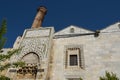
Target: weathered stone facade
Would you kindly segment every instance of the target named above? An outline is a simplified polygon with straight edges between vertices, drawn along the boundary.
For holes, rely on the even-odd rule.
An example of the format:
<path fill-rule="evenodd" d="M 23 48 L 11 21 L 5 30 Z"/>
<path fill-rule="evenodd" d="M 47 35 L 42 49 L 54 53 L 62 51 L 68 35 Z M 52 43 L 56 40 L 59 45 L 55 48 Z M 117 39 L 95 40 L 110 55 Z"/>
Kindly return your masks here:
<path fill-rule="evenodd" d="M 105 71 L 113 72 L 116 73 L 119 78 L 120 78 L 120 62 L 120 53 L 119 55 L 120 49 L 120 32 L 119 23 L 116 23 L 102 30 L 100 30 L 99 36 L 95 37 L 95 34 L 95 33 L 90 31 L 83 29 L 85 30 L 84 32 L 80 32 L 82 28 L 79 29 L 73 26 L 71 26 L 55 34 L 56 38 L 59 34 L 59 37 L 53 40 L 54 44 L 53 48 L 54 54 L 53 71 L 52 80 L 61 80 L 61 78 L 63 78 L 62 80 L 67 80 L 71 78 L 76 78 L 82 77 L 85 80 L 99 80 L 99 77 L 104 75 L 105 73 Z M 70 45 L 74 47 L 74 45 L 78 45 L 83 47 L 81 47 L 81 52 L 84 56 L 83 55 L 84 60 L 83 61 L 84 66 L 83 70 L 82 68 L 75 67 L 67 68 L 64 67 L 65 63 L 65 59 L 64 59 L 66 52 L 64 52 L 65 47 L 66 45 Z M 73 33 L 69 33 L 69 31 L 71 28 L 75 28 L 75 32 Z M 74 79 L 76 80 L 78 79 Z M 79 31 L 76 31 L 77 30 Z"/>
<path fill-rule="evenodd" d="M 24 61 L 26 64 L 26 66 L 37 66 L 37 69 L 40 69 L 38 70 L 42 69 L 45 71 L 43 72 L 37 72 L 36 77 L 36 79 L 39 79 L 46 80 L 47 76 L 48 73 L 47 73 L 49 66 L 48 68 L 49 64 L 49 60 L 50 56 L 49 58 L 51 52 L 52 40 L 54 31 L 53 27 L 49 27 L 49 28 L 30 29 L 26 29 L 20 41 L 22 42 L 18 43 L 19 41 L 18 37 L 16 43 L 15 41 L 16 46 L 13 47 L 15 47 L 22 48 L 22 49 L 19 54 L 12 56 L 15 58 L 11 58 L 11 61 L 15 62 L 20 61 Z M 7 76 L 8 76 L 15 79 L 15 80 L 17 79 L 18 80 L 17 75 L 15 74 L 11 75 L 11 74 L 8 70 Z M 24 79 L 30 79 L 30 76 L 29 78 L 27 77 Z M 42 74 L 42 78 L 41 76 Z M 19 44 L 19 47 L 18 46 Z M 17 72 L 17 69 L 16 70 Z"/>
<path fill-rule="evenodd" d="M 84 80 L 99 80 L 99 77 L 104 75 L 105 71 L 114 72 L 120 79 L 120 48 L 120 23 L 118 22 L 103 29 L 98 31 L 92 31 L 79 27 L 74 26 L 72 25 L 58 32 L 54 32 L 54 27 L 42 27 L 36 26 L 39 24 L 35 24 L 33 25 L 35 26 L 30 29 L 25 29 L 23 36 L 18 36 L 13 46 L 13 49 L 17 49 L 20 48 L 22 49 L 19 54 L 15 55 L 11 57 L 10 62 L 23 61 L 26 63 L 26 67 L 22 68 L 9 68 L 6 74 L 6 75 L 14 80 L 79 80 L 80 76 Z M 31 67 L 36 69 L 33 69 L 37 71 L 31 73 L 29 70 L 31 70 Z M 42 19 L 40 17 L 40 21 L 44 18 L 42 16 Z M 39 23 L 39 21 L 35 18 L 37 22 Z M 35 72 L 35 75 L 31 74 Z M 43 6 L 42 9 L 44 9 Z M 2 52 L 5 53 L 7 52 Z"/>
<path fill-rule="evenodd" d="M 14 47 L 14 48 L 18 48 L 23 47 L 21 52 L 19 55 L 15 55 L 14 58 L 11 58 L 11 61 L 16 61 L 24 59 L 23 61 L 25 61 L 27 65 L 28 64 L 32 64 L 37 65 L 38 69 L 44 69 L 44 71 L 42 72 L 38 72 L 37 75 L 36 80 L 79 80 L 80 77 L 84 79 L 85 80 L 99 80 L 99 77 L 104 75 L 106 70 L 107 71 L 116 73 L 119 78 L 120 78 L 120 57 L 120 48 L 120 30 L 119 25 L 120 23 L 116 23 L 112 25 L 102 30 L 101 29 L 99 34 L 98 32 L 98 36 L 95 36 L 96 32 L 87 30 L 85 29 L 74 26 L 70 26 L 63 30 L 55 33 L 53 27 L 49 27 L 33 29 L 26 29 L 22 37 L 16 40 Z M 77 56 L 77 62 L 75 65 L 71 63 L 72 56 L 71 55 Z M 16 73 L 10 73 L 8 70 L 7 76 L 14 77 L 15 80 L 15 76 L 18 80 Z M 25 80 L 29 79 L 30 80 L 30 76 L 29 78 L 25 77 L 20 79 Z M 34 57 L 34 55 L 38 56 L 38 60 L 37 57 Z M 35 53 L 33 54 L 30 55 L 30 53 Z M 72 33 L 71 29 L 73 29 Z M 41 74 L 43 75 L 41 78 Z"/>

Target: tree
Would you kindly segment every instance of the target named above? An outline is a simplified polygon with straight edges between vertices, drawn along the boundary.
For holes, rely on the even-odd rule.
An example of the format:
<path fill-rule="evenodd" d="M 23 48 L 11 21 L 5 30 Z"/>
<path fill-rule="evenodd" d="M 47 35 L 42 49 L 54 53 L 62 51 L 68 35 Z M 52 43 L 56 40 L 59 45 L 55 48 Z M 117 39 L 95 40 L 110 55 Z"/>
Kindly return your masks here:
<path fill-rule="evenodd" d="M 0 54 L 0 62 L 4 62 L 5 60 L 10 59 L 10 57 L 16 53 L 19 53 L 20 49 L 13 49 L 12 51 L 8 51 L 7 54 Z M 12 64 L 8 63 L 3 65 L 0 64 L 0 71 L 6 70 L 5 69 L 10 67 Z M 17 63 L 13 63 L 13 65 L 17 65 L 16 64 L 21 66 L 25 64 L 22 62 L 15 62 Z"/>
<path fill-rule="evenodd" d="M 12 65 L 16 65 L 14 66 L 18 65 L 16 66 L 22 66 L 26 63 L 19 61 L 21 62 L 17 62 L 12 64 L 9 63 L 5 64 L 1 64 L 3 62 L 7 60 L 8 58 L 9 60 L 11 56 L 17 53 L 20 53 L 18 52 L 22 49 L 14 49 L 12 50 L 7 52 L 7 54 L 0 54 L 0 73 L 1 72 L 7 68 L 8 68 Z M 6 20 L 3 20 L 1 25 L 0 28 L 0 53 L 3 52 L 2 49 L 6 41 L 6 38 L 4 36 L 7 31 L 7 26 L 6 28 L 7 25 Z M 9 78 L 4 76 L 0 74 L 0 80 L 11 80 Z"/>
<path fill-rule="evenodd" d="M 10 78 L 4 76 L 0 76 L 0 80 L 10 80 Z"/>
<path fill-rule="evenodd" d="M 101 80 L 118 80 L 120 79 L 116 76 L 117 75 L 112 72 L 110 73 L 106 71 L 105 76 L 98 78 Z"/>
<path fill-rule="evenodd" d="M 3 20 L 1 25 L 0 28 L 0 52 L 2 52 L 2 50 L 1 50 L 3 47 L 6 41 L 6 39 L 7 38 L 3 37 L 7 30 L 6 25 L 7 25 L 6 20 Z M 10 55 L 11 54 L 7 55 L 0 54 L 0 63 L 5 60 L 6 58 L 10 56 Z M 0 71 L 2 71 L 9 66 L 10 66 L 10 64 L 2 65 L 0 64 Z M 4 76 L 0 75 L 0 80 L 11 80 L 9 78 Z"/>
<path fill-rule="evenodd" d="M 0 28 L 0 51 L 2 49 L 6 41 L 6 39 L 7 38 L 3 37 L 7 30 L 6 25 L 7 25 L 6 20 L 3 20 Z"/>

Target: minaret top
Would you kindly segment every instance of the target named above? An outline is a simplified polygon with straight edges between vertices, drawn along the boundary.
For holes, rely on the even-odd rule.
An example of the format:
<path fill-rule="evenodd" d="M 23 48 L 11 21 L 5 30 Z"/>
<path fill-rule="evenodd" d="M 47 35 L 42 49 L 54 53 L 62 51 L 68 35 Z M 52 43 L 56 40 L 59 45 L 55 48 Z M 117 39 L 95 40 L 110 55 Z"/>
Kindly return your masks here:
<path fill-rule="evenodd" d="M 41 11 L 46 14 L 47 12 L 47 8 L 43 6 L 39 7 L 39 9 L 38 7 L 37 12 Z"/>
<path fill-rule="evenodd" d="M 42 26 L 42 24 L 45 14 L 46 16 L 47 10 L 45 7 L 42 6 L 37 9 L 37 13 L 35 19 L 34 20 L 31 28 L 38 28 Z"/>

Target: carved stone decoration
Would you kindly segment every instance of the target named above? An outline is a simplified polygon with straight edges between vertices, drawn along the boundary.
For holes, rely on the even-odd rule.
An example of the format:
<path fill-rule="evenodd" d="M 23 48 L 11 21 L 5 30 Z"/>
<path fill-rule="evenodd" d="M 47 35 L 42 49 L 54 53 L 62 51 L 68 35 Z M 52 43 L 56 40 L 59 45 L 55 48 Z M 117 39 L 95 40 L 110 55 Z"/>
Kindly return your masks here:
<path fill-rule="evenodd" d="M 24 39 L 22 44 L 21 45 L 22 49 L 20 54 L 19 59 L 23 57 L 21 56 L 25 56 L 24 55 L 30 52 L 34 52 L 38 54 L 40 56 L 38 57 L 45 58 L 46 57 L 47 49 L 48 47 L 46 46 L 50 46 L 48 44 L 49 38 L 28 38 Z"/>
<path fill-rule="evenodd" d="M 23 35 L 21 39 L 21 44 L 20 42 L 19 48 L 21 48 L 21 50 L 19 54 L 16 54 L 14 59 L 12 60 L 14 61 L 18 61 L 20 60 L 25 62 L 27 66 L 29 65 L 33 65 L 37 66 L 38 70 L 45 70 L 41 72 L 37 71 L 35 79 L 37 80 L 38 79 L 46 80 L 48 72 L 49 72 L 49 71 L 48 67 L 49 69 L 48 63 L 49 65 L 49 60 L 51 52 L 52 42 L 54 30 L 53 27 L 49 27 L 47 28 L 43 28 L 31 29 L 27 29 L 25 30 Z M 22 79 L 26 79 L 24 78 L 28 76 L 27 75 L 23 75 Z M 42 77 L 39 76 L 42 75 Z M 30 78 L 25 78 L 28 79 Z M 13 79 L 16 80 L 18 79 Z"/>

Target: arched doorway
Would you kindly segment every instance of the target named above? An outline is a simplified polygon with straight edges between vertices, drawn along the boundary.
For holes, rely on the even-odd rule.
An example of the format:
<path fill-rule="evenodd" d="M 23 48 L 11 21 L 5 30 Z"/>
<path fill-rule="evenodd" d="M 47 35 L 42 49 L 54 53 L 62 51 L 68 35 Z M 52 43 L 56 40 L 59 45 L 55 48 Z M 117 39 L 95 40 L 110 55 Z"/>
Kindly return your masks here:
<path fill-rule="evenodd" d="M 17 80 L 24 79 L 29 79 L 27 80 L 32 79 L 34 79 L 32 80 L 36 79 L 37 71 L 38 70 L 37 66 L 40 62 L 40 58 L 39 57 L 36 53 L 32 52 L 29 53 L 25 55 L 21 58 L 21 61 L 25 62 L 26 65 L 22 67 L 19 68 L 17 72 Z"/>
<path fill-rule="evenodd" d="M 29 53 L 23 56 L 21 60 L 27 64 L 30 65 L 35 65 L 39 64 L 39 60 L 40 60 L 38 55 L 36 53 L 32 52 Z"/>

